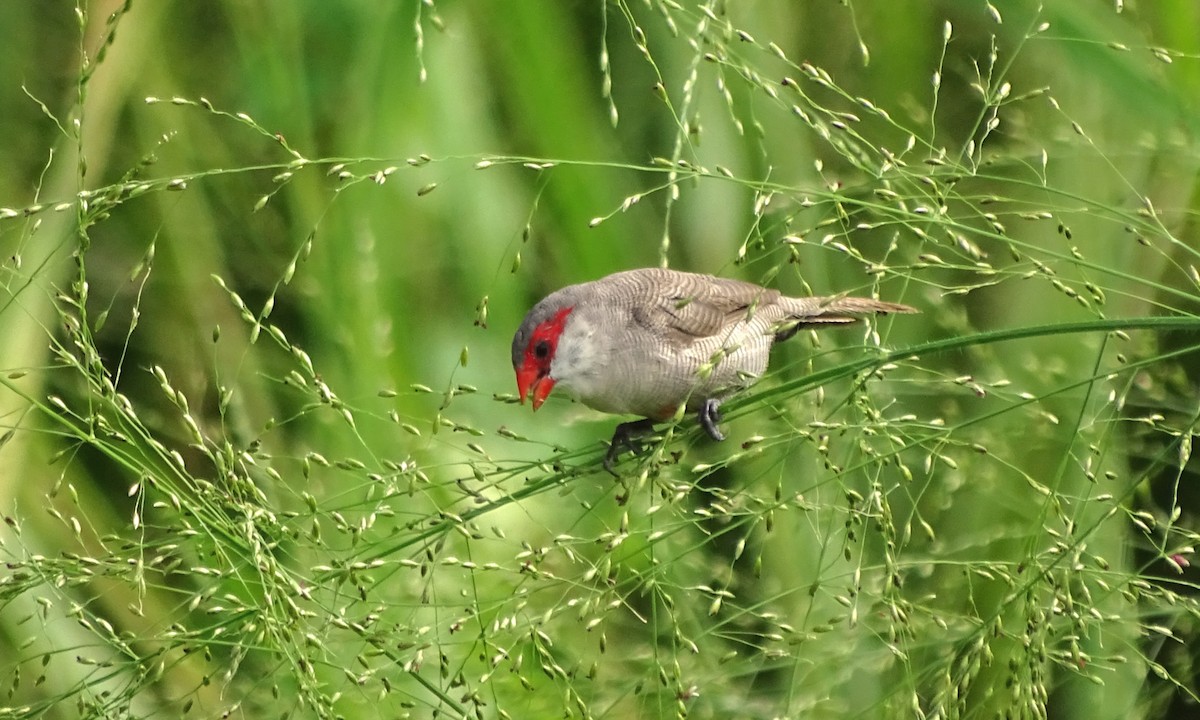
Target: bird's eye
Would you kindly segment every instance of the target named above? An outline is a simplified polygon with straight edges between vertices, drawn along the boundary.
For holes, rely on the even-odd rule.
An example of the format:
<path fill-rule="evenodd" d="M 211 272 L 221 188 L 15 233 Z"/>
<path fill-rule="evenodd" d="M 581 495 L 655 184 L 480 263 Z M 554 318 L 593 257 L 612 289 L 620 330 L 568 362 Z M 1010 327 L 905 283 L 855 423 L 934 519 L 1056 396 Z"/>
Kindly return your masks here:
<path fill-rule="evenodd" d="M 550 348 L 549 344 L 545 339 L 537 343 L 534 347 L 534 354 L 539 359 L 546 359 L 550 353 Z"/>

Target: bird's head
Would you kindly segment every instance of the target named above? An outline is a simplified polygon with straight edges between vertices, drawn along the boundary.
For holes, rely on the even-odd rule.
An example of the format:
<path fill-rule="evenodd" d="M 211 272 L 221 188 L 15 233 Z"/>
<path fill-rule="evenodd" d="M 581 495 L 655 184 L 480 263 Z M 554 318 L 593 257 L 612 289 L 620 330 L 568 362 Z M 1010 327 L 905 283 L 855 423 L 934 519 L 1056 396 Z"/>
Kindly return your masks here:
<path fill-rule="evenodd" d="M 554 374 L 554 363 L 560 338 L 574 306 L 549 305 L 542 303 L 529 312 L 514 337 L 512 347 L 512 360 L 516 376 L 521 404 L 530 396 L 533 409 L 537 410 L 549 395 L 558 379 Z"/>

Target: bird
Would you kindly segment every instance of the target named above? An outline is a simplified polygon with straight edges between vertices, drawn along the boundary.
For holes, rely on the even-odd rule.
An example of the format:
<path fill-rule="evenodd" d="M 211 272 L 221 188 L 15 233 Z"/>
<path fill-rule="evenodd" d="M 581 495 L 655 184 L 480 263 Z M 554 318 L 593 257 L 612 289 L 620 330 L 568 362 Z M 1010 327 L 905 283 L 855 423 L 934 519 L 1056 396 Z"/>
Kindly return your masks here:
<path fill-rule="evenodd" d="M 618 272 L 593 281 L 566 286 L 545 297 L 528 311 L 513 337 L 511 352 L 521 405 L 528 399 L 535 412 L 556 388 L 591 408 L 605 413 L 640 416 L 640 420 L 621 423 L 615 429 L 603 465 L 612 475 L 623 447 L 638 452 L 634 438 L 652 431 L 654 423 L 674 418 L 681 405 L 696 413 L 702 429 L 715 441 L 723 441 L 719 409 L 723 400 L 754 383 L 766 371 L 770 347 L 804 329 L 851 323 L 865 315 L 919 312 L 909 305 L 853 296 L 789 297 L 779 291 L 748 282 L 663 268 L 643 268 Z"/>

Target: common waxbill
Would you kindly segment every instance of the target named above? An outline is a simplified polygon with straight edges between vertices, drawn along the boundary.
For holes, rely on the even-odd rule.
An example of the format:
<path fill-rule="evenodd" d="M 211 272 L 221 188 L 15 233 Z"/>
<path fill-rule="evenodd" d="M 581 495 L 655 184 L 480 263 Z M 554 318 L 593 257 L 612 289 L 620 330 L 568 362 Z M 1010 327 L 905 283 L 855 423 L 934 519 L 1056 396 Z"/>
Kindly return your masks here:
<path fill-rule="evenodd" d="M 512 340 L 512 357 L 521 403 L 528 397 L 536 411 L 556 386 L 588 406 L 603 412 L 641 416 L 643 420 L 618 424 L 603 464 L 611 471 L 622 446 L 633 447 L 631 436 L 649 430 L 654 422 L 672 418 L 681 404 L 698 413 L 701 426 L 716 441 L 723 440 L 718 409 L 722 399 L 754 382 L 767 369 L 769 348 L 803 328 L 855 322 L 857 316 L 876 313 L 912 313 L 918 311 L 906 305 L 856 297 L 788 297 L 775 290 L 745 282 L 659 268 L 648 268 L 619 272 L 594 281 L 564 287 L 541 300 L 527 314 Z"/>

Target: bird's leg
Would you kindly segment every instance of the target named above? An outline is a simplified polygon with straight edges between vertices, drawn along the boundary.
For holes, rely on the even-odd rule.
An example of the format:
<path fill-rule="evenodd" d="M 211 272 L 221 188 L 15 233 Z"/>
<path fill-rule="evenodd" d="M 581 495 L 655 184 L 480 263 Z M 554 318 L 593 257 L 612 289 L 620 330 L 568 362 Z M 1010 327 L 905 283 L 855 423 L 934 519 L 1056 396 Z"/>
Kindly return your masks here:
<path fill-rule="evenodd" d="M 616 477 L 621 476 L 615 470 L 615 463 L 622 450 L 627 449 L 636 454 L 642 450 L 642 444 L 634 439 L 653 430 L 654 421 L 649 418 L 620 424 L 616 427 L 610 443 L 610 447 L 603 461 L 604 468 Z M 721 401 L 715 398 L 709 398 L 704 401 L 698 413 L 700 425 L 714 441 L 724 441 L 725 437 L 718 427 L 721 419 L 719 409 Z"/>
<path fill-rule="evenodd" d="M 615 461 L 623 448 L 629 449 L 636 454 L 641 450 L 641 443 L 634 441 L 635 436 L 644 434 L 653 430 L 654 420 L 648 418 L 620 424 L 616 427 L 610 443 L 610 447 L 603 461 L 603 467 L 614 476 L 621 477 L 614 469 Z"/>
<path fill-rule="evenodd" d="M 705 400 L 699 411 L 699 421 L 701 426 L 714 441 L 722 441 L 726 438 L 717 427 L 721 419 L 719 410 L 720 400 L 714 398 L 710 398 Z"/>

